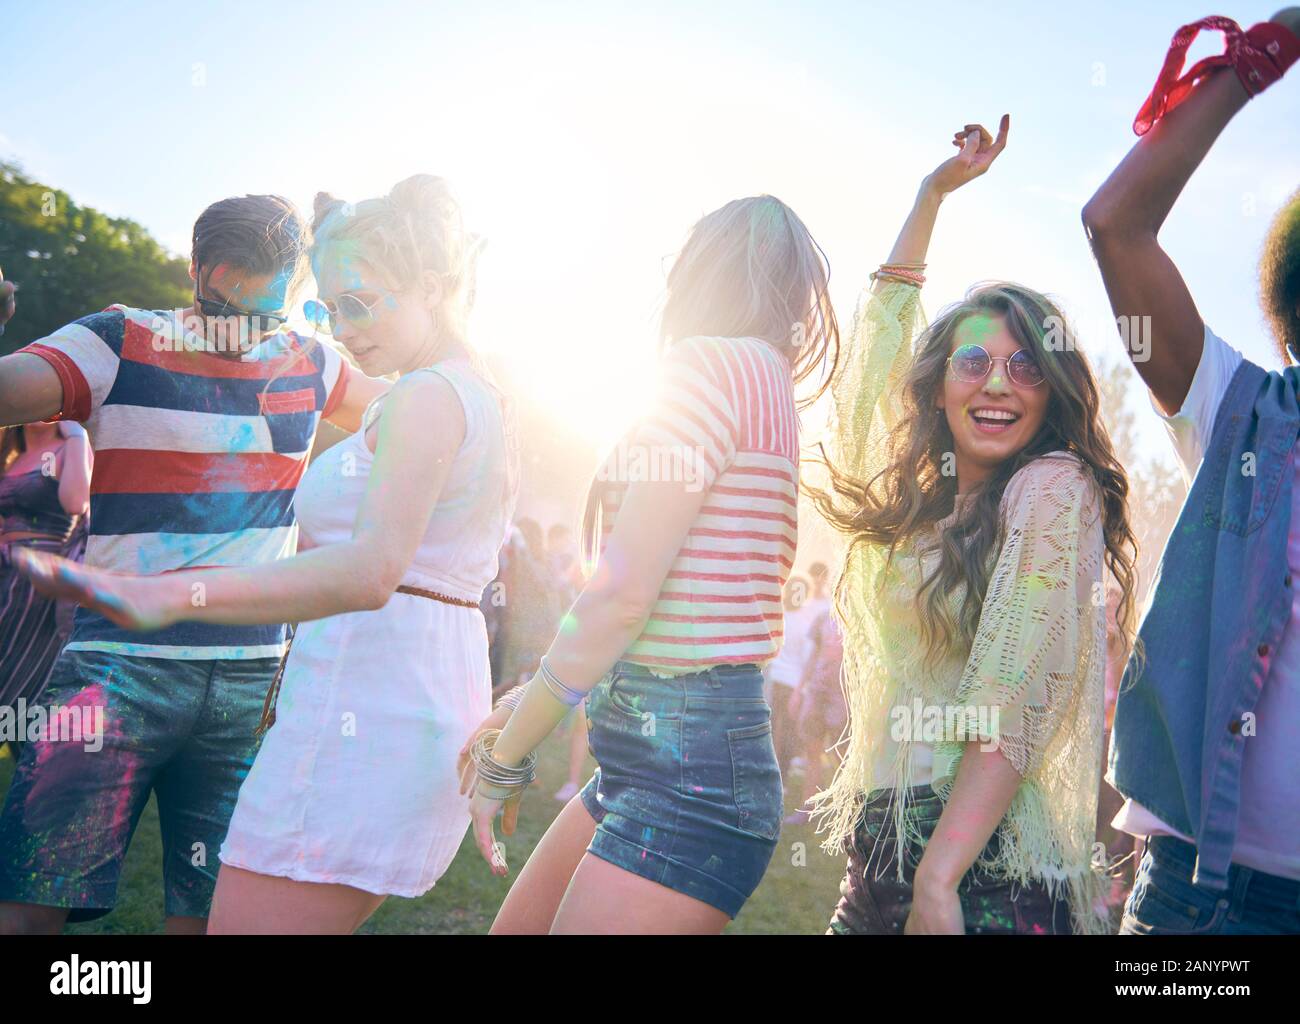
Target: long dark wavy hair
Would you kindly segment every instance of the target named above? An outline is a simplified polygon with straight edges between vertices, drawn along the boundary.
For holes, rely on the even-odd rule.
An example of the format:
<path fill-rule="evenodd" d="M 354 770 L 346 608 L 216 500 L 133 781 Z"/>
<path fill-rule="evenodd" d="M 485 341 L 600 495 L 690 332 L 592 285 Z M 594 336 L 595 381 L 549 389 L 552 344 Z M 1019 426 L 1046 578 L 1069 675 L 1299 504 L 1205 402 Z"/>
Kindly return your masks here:
<path fill-rule="evenodd" d="M 1050 392 L 1045 418 L 1039 431 L 1023 449 L 1003 462 L 972 493 L 968 509 L 939 536 L 939 562 L 916 596 L 926 647 L 926 664 L 932 666 L 955 645 L 969 646 L 974 641 L 991 570 L 991 556 L 1002 544 L 1001 498 L 1013 474 L 1037 458 L 1061 450 L 1079 457 L 1101 493 L 1106 565 L 1122 591 L 1117 616 L 1126 653 L 1133 648 L 1136 625 L 1136 541 L 1127 516 L 1128 482 L 1100 416 L 1100 397 L 1093 373 L 1060 309 L 1046 295 L 1008 282 L 982 282 L 972 287 L 962 301 L 945 309 L 917 340 L 914 359 L 901 385 L 902 421 L 908 426 L 889 435 L 887 466 L 871 480 L 856 480 L 822 457 L 829 476 L 829 490 L 807 489 L 820 513 L 855 544 L 887 545 L 891 559 L 902 544 L 924 533 L 955 510 L 957 476 L 943 472 L 955 442 L 945 415 L 935 413 L 956 328 L 971 315 L 1001 316 L 1018 344 L 1033 355 L 1044 372 Z M 961 608 L 954 617 L 947 598 L 965 584 Z"/>
<path fill-rule="evenodd" d="M 661 351 L 666 351 L 674 342 L 693 337 L 751 337 L 766 341 L 786 357 L 795 385 L 813 377 L 821 378 L 795 405 L 802 410 L 825 392 L 839 357 L 839 328 L 828 290 L 830 267 L 824 253 L 800 218 L 782 201 L 768 194 L 735 200 L 701 218 L 693 227 L 669 273 L 660 324 Z M 599 542 L 600 502 L 606 483 L 596 478 L 589 487 L 580 543 L 588 568 L 594 563 Z"/>

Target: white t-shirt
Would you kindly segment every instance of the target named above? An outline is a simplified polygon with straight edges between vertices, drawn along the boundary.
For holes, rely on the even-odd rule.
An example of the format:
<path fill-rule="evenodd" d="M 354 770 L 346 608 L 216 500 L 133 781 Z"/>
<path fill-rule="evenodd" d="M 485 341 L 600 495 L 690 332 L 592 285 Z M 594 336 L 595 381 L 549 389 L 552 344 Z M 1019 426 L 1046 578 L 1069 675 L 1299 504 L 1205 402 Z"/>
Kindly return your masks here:
<path fill-rule="evenodd" d="M 1274 875 L 1300 879 L 1300 730 L 1300 586 L 1293 589 L 1291 616 L 1255 706 L 1255 735 L 1247 737 L 1242 759 L 1238 827 L 1232 862 Z M 1152 397 L 1152 405 L 1169 432 L 1185 479 L 1190 485 L 1212 436 L 1217 411 L 1231 380 L 1245 358 L 1206 327 L 1203 352 L 1182 408 L 1172 416 L 1165 416 Z M 1130 798 L 1113 821 L 1115 828 L 1139 836 L 1165 834 L 1193 842 Z M 1292 453 L 1293 474 L 1292 507 L 1287 560 L 1293 575 L 1300 579 L 1300 447 Z"/>
<path fill-rule="evenodd" d="M 799 608 L 784 613 L 784 635 L 781 649 L 768 668 L 768 675 L 772 682 L 793 688 L 801 686 L 812 649 L 812 628 L 819 617 L 828 610 L 828 601 L 824 598 L 809 598 Z"/>

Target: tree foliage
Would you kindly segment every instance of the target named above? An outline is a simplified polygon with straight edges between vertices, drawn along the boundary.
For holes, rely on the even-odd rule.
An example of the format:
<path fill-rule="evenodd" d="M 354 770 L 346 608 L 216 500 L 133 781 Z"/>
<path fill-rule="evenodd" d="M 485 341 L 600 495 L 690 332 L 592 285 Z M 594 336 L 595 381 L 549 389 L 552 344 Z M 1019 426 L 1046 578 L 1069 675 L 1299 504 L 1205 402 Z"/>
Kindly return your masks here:
<path fill-rule="evenodd" d="M 1129 520 L 1139 543 L 1139 577 L 1144 590 L 1153 582 L 1157 565 L 1167 539 L 1176 522 L 1186 495 L 1186 487 L 1167 446 L 1154 451 L 1143 445 L 1137 426 L 1136 415 L 1128 405 L 1129 383 L 1136 379 L 1136 372 L 1127 360 L 1106 362 L 1094 367 L 1101 400 L 1102 417 L 1118 458 L 1127 471 L 1130 486 L 1129 505 Z M 1145 393 L 1145 386 L 1138 380 L 1138 387 Z"/>
<path fill-rule="evenodd" d="M 188 305 L 193 297 L 186 259 L 170 254 L 143 226 L 129 219 L 110 217 L 95 209 L 78 205 L 65 192 L 32 180 L 16 165 L 0 161 L 0 266 L 6 279 L 18 283 L 17 311 L 0 340 L 0 355 L 47 335 L 62 325 L 119 301 L 140 308 L 175 308 Z"/>

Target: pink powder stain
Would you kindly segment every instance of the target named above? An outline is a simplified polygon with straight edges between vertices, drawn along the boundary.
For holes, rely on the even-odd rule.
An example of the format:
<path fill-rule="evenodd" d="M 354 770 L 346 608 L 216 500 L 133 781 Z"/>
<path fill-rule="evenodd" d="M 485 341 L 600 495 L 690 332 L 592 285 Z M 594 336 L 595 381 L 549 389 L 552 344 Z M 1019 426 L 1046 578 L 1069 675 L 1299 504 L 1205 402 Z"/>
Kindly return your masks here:
<path fill-rule="evenodd" d="M 133 755 L 122 772 L 120 785 L 117 790 L 114 801 L 108 830 L 115 833 L 128 827 L 131 810 L 131 796 L 134 791 L 133 782 L 139 766 Z"/>
<path fill-rule="evenodd" d="M 67 705 L 68 707 L 107 706 L 107 698 L 103 683 L 93 683 L 83 688 Z"/>
<path fill-rule="evenodd" d="M 53 740 L 48 735 L 37 743 L 36 763 L 37 779 L 26 797 L 25 810 L 32 828 L 39 829 L 40 811 L 44 807 L 50 815 L 58 816 L 59 803 L 57 792 L 69 779 L 85 773 L 84 757 L 106 755 L 107 747 L 93 752 L 85 750 L 84 742 Z M 111 806 L 103 808 L 103 813 L 77 823 L 78 828 L 91 835 L 107 830 L 113 833 L 128 826 L 131 810 L 132 783 L 139 768 L 136 756 L 117 747 L 115 751 L 121 764 Z M 104 708 L 103 720 L 104 737 L 122 738 L 120 723 L 109 715 L 108 700 L 103 683 L 94 683 L 85 687 L 62 706 L 69 708 Z"/>
<path fill-rule="evenodd" d="M 36 742 L 36 768 L 40 770 L 41 778 L 29 795 L 29 803 L 39 790 L 48 785 L 59 777 L 61 768 L 66 772 L 70 769 L 76 770 L 77 766 L 68 759 L 55 760 L 54 755 L 61 748 L 74 747 L 81 750 L 81 744 L 66 742 L 50 736 L 47 723 L 47 734 Z M 103 684 L 97 683 L 85 687 L 63 706 L 72 709 L 100 706 L 107 708 Z"/>

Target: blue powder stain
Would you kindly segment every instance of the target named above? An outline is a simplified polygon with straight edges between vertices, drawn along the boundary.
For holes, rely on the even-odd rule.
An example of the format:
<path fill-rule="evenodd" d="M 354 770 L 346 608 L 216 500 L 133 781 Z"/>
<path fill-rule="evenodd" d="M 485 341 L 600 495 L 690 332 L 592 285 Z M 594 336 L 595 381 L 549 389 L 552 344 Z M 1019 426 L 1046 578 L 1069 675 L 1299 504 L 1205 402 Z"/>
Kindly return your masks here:
<path fill-rule="evenodd" d="M 241 423 L 235 435 L 230 441 L 230 451 L 235 452 L 251 451 L 256 443 L 256 436 L 251 424 L 247 423 Z"/>

